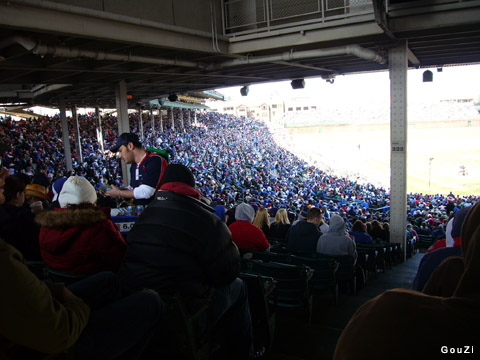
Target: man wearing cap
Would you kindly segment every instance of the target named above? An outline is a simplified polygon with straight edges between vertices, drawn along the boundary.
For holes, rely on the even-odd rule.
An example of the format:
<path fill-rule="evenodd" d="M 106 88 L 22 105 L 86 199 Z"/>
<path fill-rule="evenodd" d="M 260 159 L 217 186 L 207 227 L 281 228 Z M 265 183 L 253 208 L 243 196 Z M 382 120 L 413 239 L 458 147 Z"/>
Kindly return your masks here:
<path fill-rule="evenodd" d="M 182 294 L 194 310 L 206 301 L 212 293 L 212 315 L 214 324 L 221 318 L 226 320 L 221 323 L 233 325 L 224 330 L 228 340 L 229 359 L 248 359 L 252 353 L 252 329 L 246 285 L 239 277 L 239 252 L 232 240 L 232 236 L 226 225 L 214 214 L 214 210 L 201 201 L 200 193 L 195 189 L 195 180 L 191 171 L 185 166 L 178 164 L 170 164 L 165 171 L 162 185 L 147 208 L 138 219 L 129 233 L 124 261 L 119 270 L 119 276 L 126 287 L 135 290 L 145 288 L 151 288 L 162 294 Z"/>
<path fill-rule="evenodd" d="M 155 192 L 160 185 L 163 172 L 167 164 L 166 160 L 158 154 L 148 152 L 141 144 L 137 135 L 132 133 L 124 133 L 119 136 L 115 145 L 111 150 L 114 153 L 118 152 L 121 159 L 127 164 L 131 164 L 130 172 L 131 178 L 129 189 L 120 189 L 113 185 L 111 190 L 105 192 L 105 195 L 116 198 L 128 198 L 135 199 L 135 204 L 140 205 L 146 205 L 152 200 Z"/>

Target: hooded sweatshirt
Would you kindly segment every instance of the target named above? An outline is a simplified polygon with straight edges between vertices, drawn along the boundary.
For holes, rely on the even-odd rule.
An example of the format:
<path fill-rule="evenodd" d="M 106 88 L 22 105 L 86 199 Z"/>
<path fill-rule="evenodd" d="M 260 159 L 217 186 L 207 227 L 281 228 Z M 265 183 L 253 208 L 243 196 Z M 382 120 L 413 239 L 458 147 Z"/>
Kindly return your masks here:
<path fill-rule="evenodd" d="M 456 288 L 452 296 L 446 298 L 424 294 L 416 291 L 404 289 L 395 289 L 389 290 L 364 304 L 353 316 L 338 340 L 333 360 L 354 359 L 382 359 L 387 358 L 393 360 L 411 358 L 413 353 L 416 358 L 430 359 L 441 358 L 452 349 L 456 352 L 462 351 L 460 358 L 473 357 L 464 351 L 472 351 L 471 346 L 478 344 L 478 335 L 480 328 L 480 201 L 467 214 L 462 230 L 462 249 L 464 257 L 464 270 L 457 266 L 458 273 L 449 272 L 446 282 L 454 278 L 458 279 Z M 440 268 L 451 260 L 458 261 L 459 258 L 453 258 L 441 263 Z"/>
<path fill-rule="evenodd" d="M 357 257 L 356 247 L 354 242 L 351 238 L 346 235 L 345 230 L 345 224 L 343 218 L 336 214 L 331 217 L 328 232 L 320 237 L 317 246 L 317 253 L 320 253 L 330 255 L 350 255 L 354 257 L 355 261 Z"/>

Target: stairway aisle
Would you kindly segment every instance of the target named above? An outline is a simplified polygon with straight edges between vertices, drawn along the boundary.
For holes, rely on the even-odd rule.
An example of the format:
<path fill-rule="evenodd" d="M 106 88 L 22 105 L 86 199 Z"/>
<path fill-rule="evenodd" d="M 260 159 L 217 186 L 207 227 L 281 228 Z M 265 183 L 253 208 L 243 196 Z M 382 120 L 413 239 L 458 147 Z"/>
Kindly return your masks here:
<path fill-rule="evenodd" d="M 340 294 L 338 306 L 319 303 L 314 304 L 314 319 L 310 325 L 304 322 L 302 318 L 288 313 L 277 313 L 277 328 L 273 350 L 269 355 L 267 359 L 284 360 L 328 360 L 332 359 L 336 343 L 341 333 L 351 317 L 358 308 L 367 301 L 389 289 L 398 288 L 411 289 L 418 266 L 424 253 L 417 253 L 403 263 L 395 266 L 383 273 L 378 273 L 376 279 L 369 275 L 368 284 L 363 288 L 358 290 L 355 296 Z"/>

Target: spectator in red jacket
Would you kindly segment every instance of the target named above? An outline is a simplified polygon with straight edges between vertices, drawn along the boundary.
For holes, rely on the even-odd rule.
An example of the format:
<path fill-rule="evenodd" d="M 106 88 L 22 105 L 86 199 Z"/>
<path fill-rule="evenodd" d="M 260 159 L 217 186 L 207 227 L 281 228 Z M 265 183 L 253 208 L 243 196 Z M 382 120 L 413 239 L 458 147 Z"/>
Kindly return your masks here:
<path fill-rule="evenodd" d="M 122 260 L 126 248 L 126 244 L 120 232 L 107 214 L 95 205 L 97 198 L 94 188 L 85 178 L 78 176 L 70 176 L 64 185 L 58 199 L 61 208 L 53 211 L 45 211 L 37 215 L 36 219 L 41 225 L 39 241 L 43 260 L 48 267 L 69 273 L 90 275 L 103 271 L 117 271 Z"/>
<path fill-rule="evenodd" d="M 258 227 L 252 224 L 255 216 L 255 211 L 251 205 L 245 203 L 239 204 L 236 209 L 235 216 L 236 221 L 228 227 L 232 234 L 232 239 L 239 249 L 250 249 L 256 251 L 265 251 L 270 249 L 270 245 L 263 231 Z"/>

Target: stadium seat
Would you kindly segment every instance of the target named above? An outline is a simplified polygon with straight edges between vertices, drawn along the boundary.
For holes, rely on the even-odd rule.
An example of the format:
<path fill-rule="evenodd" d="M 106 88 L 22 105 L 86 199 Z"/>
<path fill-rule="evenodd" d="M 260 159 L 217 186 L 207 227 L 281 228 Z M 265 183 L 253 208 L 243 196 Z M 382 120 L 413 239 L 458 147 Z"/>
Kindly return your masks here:
<path fill-rule="evenodd" d="M 287 253 L 283 253 L 263 252 L 259 252 L 251 251 L 253 259 L 257 260 L 261 260 L 264 262 L 275 262 L 289 264 L 291 263 L 291 255 Z"/>
<path fill-rule="evenodd" d="M 346 290 L 347 294 L 354 295 L 356 294 L 356 274 L 354 260 L 352 256 L 348 255 L 335 255 L 323 254 L 319 253 L 317 256 L 320 258 L 327 258 L 334 259 L 338 263 L 338 267 L 335 276 L 336 281 L 340 290 Z"/>
<path fill-rule="evenodd" d="M 271 237 L 267 237 L 267 241 L 268 240 L 270 244 L 285 244 L 287 243 L 286 238 Z"/>
<path fill-rule="evenodd" d="M 40 280 L 47 280 L 48 278 L 48 274 L 46 268 L 46 267 L 43 261 L 26 261 L 26 264 L 30 271 L 36 275 Z"/>
<path fill-rule="evenodd" d="M 377 276 L 377 268 L 378 270 L 377 261 L 377 257 L 378 251 L 373 248 L 372 248 L 357 246 L 356 250 L 357 250 L 358 257 L 357 261 L 360 261 L 359 264 L 364 269 L 368 272 L 373 273 L 375 279 Z M 363 262 L 363 257 L 365 260 L 364 264 Z"/>
<path fill-rule="evenodd" d="M 212 339 L 214 327 L 212 322 L 211 309 L 211 302 L 213 291 L 211 291 L 209 296 L 200 304 L 193 305 L 189 302 L 180 294 L 171 295 L 159 294 L 166 305 L 165 321 L 165 325 L 159 328 L 146 351 L 148 358 L 152 357 L 163 358 L 177 358 L 195 360 L 209 359 L 214 347 Z"/>
<path fill-rule="evenodd" d="M 293 255 L 291 257 L 291 261 L 293 265 L 303 265 L 314 270 L 312 278 L 310 281 L 310 287 L 314 295 L 324 294 L 326 292 L 330 292 L 332 296 L 335 306 L 338 302 L 338 284 L 336 281 L 336 273 L 339 264 L 332 258 L 317 258 L 301 257 Z"/>
<path fill-rule="evenodd" d="M 87 277 L 87 275 L 82 275 L 72 274 L 66 273 L 62 271 L 46 267 L 46 271 L 49 279 L 53 281 L 54 282 L 58 282 L 65 283 L 66 286 L 70 285 Z"/>
<path fill-rule="evenodd" d="M 312 310 L 312 296 L 310 292 L 309 282 L 314 272 L 314 270 L 302 265 L 297 266 L 293 265 L 277 263 L 273 262 L 265 263 L 257 261 L 252 261 L 252 271 L 257 274 L 267 277 L 271 277 L 277 281 L 276 290 L 269 298 L 269 303 L 276 303 L 279 308 L 304 308 L 308 323 L 311 322 Z"/>
<path fill-rule="evenodd" d="M 433 242 L 433 237 L 430 235 L 420 235 L 419 233 L 418 238 L 416 244 L 417 242 L 417 248 L 420 249 L 427 249 L 431 246 L 433 245 L 434 241 Z"/>
<path fill-rule="evenodd" d="M 268 296 L 275 291 L 276 281 L 270 277 L 264 277 L 255 274 L 241 273 L 240 277 L 246 284 L 248 288 L 248 298 L 250 309 L 254 338 L 255 348 L 263 346 L 268 351 L 272 348 L 275 330 L 276 320 L 276 303 L 269 307 Z"/>

